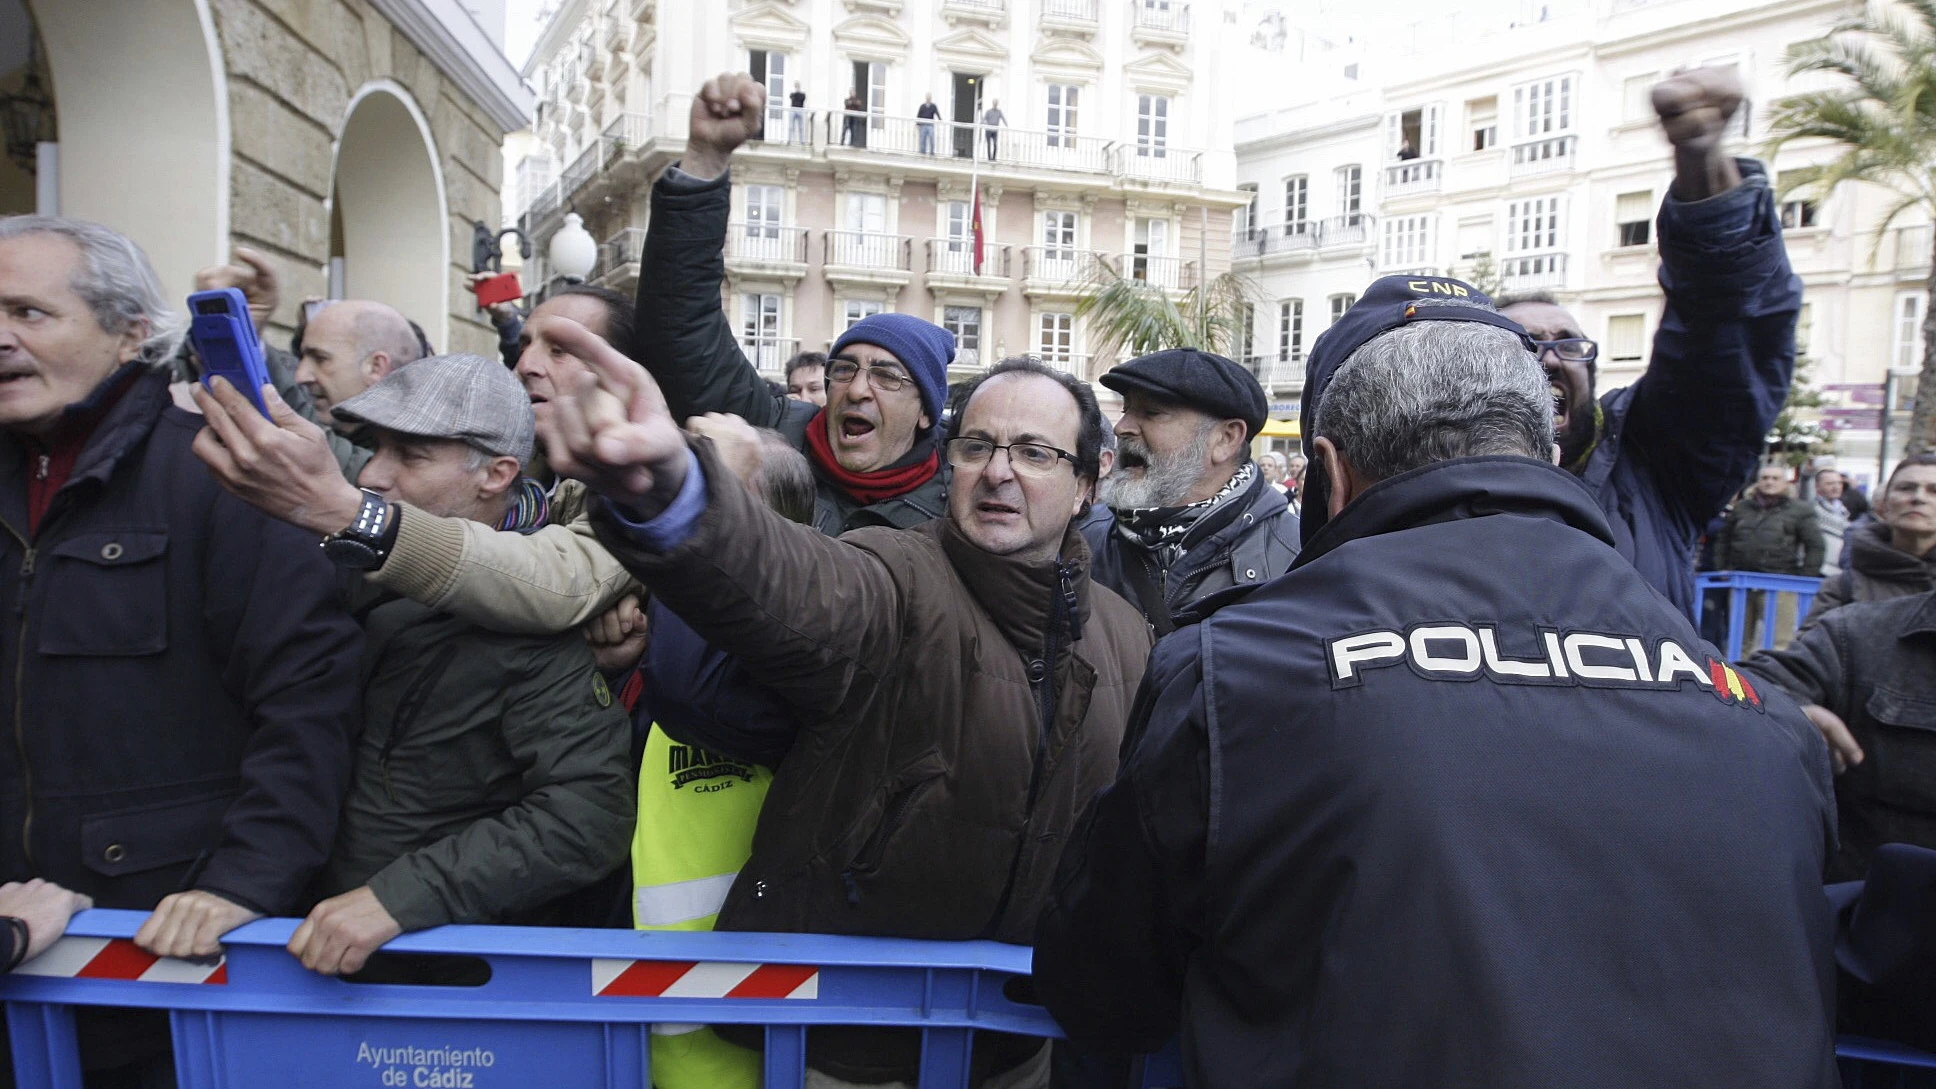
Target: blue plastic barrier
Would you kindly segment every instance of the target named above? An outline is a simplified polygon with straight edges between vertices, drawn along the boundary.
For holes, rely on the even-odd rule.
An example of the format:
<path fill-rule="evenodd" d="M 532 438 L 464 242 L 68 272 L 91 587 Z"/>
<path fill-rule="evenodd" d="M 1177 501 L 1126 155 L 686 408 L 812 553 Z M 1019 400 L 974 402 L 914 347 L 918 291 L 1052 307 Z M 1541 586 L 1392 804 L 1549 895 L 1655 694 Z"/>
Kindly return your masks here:
<path fill-rule="evenodd" d="M 1779 593 L 1793 593 L 1797 596 L 1796 623 L 1806 616 L 1822 580 L 1814 577 L 1780 575 L 1754 572 L 1723 571 L 1697 573 L 1694 618 L 1697 631 L 1700 627 L 1708 590 L 1728 590 L 1727 630 L 1721 648 L 1729 661 L 1740 661 L 1744 656 L 1744 643 L 1749 593 L 1753 591 L 1763 594 L 1763 620 L 1760 643 L 1762 649 L 1773 648 L 1776 639 L 1775 622 L 1775 600 Z"/>
<path fill-rule="evenodd" d="M 73 1006 L 156 1007 L 170 1011 L 180 1089 L 335 1089 L 356 1086 L 450 1089 L 543 1086 L 552 1089 L 649 1086 L 649 1027 L 654 1023 L 741 1023 L 766 1025 L 765 1086 L 775 1089 L 802 1085 L 808 1025 L 908 1026 L 922 1030 L 921 1089 L 959 1089 L 967 1084 L 972 1034 L 983 1029 L 1054 1038 L 1061 1033 L 1044 1008 L 1008 1000 L 1002 987 L 1030 971 L 1030 949 L 991 942 L 953 943 L 785 934 L 697 933 L 446 927 L 406 936 L 386 945 L 385 952 L 475 956 L 490 966 L 490 981 L 475 987 L 350 983 L 307 972 L 284 948 L 298 921 L 278 918 L 249 924 L 225 937 L 226 960 L 207 982 L 178 982 L 211 975 L 212 967 L 150 958 L 117 939 L 132 937 L 146 913 L 98 910 L 78 914 L 60 944 L 0 982 L 20 1086 L 80 1089 Z"/>
<path fill-rule="evenodd" d="M 490 980 L 476 987 L 349 983 L 307 972 L 284 948 L 298 921 L 266 919 L 230 933 L 220 965 L 150 958 L 126 943 L 147 913 L 96 909 L 76 916 L 63 941 L 1 982 L 18 1085 L 40 1089 L 81 1089 L 73 1008 L 115 1006 L 163 1009 L 171 1015 L 179 1089 L 332 1089 L 361 1086 L 461 1089 L 649 1087 L 649 1033 L 653 1023 L 738 1023 L 766 1025 L 765 1087 L 798 1089 L 804 1080 L 806 1031 L 809 1025 L 906 1026 L 923 1031 L 920 1089 L 966 1089 L 973 1032 L 991 1030 L 1045 1037 L 1062 1035 L 1045 1009 L 1006 998 L 1003 986 L 1030 971 L 1030 949 L 990 942 L 938 942 L 808 935 L 445 927 L 396 939 L 384 951 L 476 958 L 489 966 Z M 1881 1041 L 1845 1037 L 1836 1048 L 1846 1089 L 1936 1085 L 1936 1056 Z M 1143 1061 L 1143 1089 L 1175 1089 L 1184 1083 L 1175 1043 Z"/>

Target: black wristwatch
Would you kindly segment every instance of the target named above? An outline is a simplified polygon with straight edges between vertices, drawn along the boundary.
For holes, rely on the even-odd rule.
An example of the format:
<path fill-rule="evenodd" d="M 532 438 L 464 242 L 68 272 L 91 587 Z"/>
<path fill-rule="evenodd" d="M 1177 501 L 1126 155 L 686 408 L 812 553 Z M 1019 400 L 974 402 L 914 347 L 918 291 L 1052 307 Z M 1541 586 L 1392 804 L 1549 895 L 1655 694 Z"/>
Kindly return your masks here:
<path fill-rule="evenodd" d="M 359 513 L 348 527 L 323 539 L 321 546 L 326 555 L 337 565 L 354 570 L 372 570 L 381 566 L 394 544 L 398 519 L 396 509 L 378 493 L 365 489 Z"/>

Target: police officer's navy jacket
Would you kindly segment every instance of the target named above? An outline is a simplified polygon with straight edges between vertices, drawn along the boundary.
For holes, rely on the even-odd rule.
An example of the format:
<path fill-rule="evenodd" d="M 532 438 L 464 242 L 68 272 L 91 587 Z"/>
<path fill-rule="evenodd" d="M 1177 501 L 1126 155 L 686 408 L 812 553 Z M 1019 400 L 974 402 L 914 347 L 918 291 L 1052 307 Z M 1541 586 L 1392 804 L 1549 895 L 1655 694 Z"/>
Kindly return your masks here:
<path fill-rule="evenodd" d="M 1148 1050 L 1180 1030 L 1188 1084 L 1201 1089 L 1292 1087 L 1528 1089 L 1716 1085 L 1803 1089 L 1833 1085 L 1831 926 L 1820 877 L 1835 830 L 1827 748 L 1789 698 L 1751 685 L 1714 658 L 1685 618 L 1614 550 L 1606 522 L 1576 477 L 1530 458 L 1484 457 L 1444 462 L 1375 484 L 1311 541 L 1292 570 L 1159 643 L 1136 704 L 1121 777 L 1095 800 L 1071 842 L 1036 940 L 1038 992 L 1072 1037 L 1099 1046 Z"/>

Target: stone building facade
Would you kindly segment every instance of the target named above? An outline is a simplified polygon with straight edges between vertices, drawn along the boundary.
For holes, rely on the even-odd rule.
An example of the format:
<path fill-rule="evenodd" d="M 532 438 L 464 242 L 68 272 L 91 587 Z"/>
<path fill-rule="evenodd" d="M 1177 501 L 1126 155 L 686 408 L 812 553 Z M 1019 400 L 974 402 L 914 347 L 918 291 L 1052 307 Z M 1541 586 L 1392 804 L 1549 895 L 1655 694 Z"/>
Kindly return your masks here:
<path fill-rule="evenodd" d="M 279 269 L 284 291 L 271 339 L 287 337 L 306 298 L 367 297 L 391 303 L 420 324 L 437 349 L 492 352 L 496 337 L 475 309 L 463 282 L 472 262 L 473 221 L 498 225 L 502 137 L 526 124 L 530 94 L 489 33 L 455 0 L 127 0 L 106 20 L 95 5 L 52 0 L 0 0 L 0 19 L 26 20 L 35 45 L 0 57 L 0 70 L 37 66 L 51 99 L 42 138 L 53 146 L 31 173 L 55 172 L 54 184 L 18 185 L 21 162 L 8 162 L 15 184 L 0 176 L 0 212 L 47 210 L 94 219 L 126 232 L 146 248 L 172 297 L 191 291 L 193 270 L 225 258 L 235 244 L 262 249 Z"/>

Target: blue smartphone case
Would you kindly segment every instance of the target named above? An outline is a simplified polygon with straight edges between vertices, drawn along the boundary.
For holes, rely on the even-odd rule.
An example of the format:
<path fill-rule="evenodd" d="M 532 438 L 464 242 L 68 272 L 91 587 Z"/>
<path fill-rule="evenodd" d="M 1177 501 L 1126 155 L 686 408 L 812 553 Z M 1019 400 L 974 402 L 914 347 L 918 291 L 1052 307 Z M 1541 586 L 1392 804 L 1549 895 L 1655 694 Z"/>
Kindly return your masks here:
<path fill-rule="evenodd" d="M 269 382 L 268 371 L 241 291 L 233 287 L 192 293 L 188 298 L 191 340 L 202 364 L 204 387 L 214 376 L 221 376 L 244 394 L 266 419 L 270 415 L 261 395 L 261 387 Z"/>

